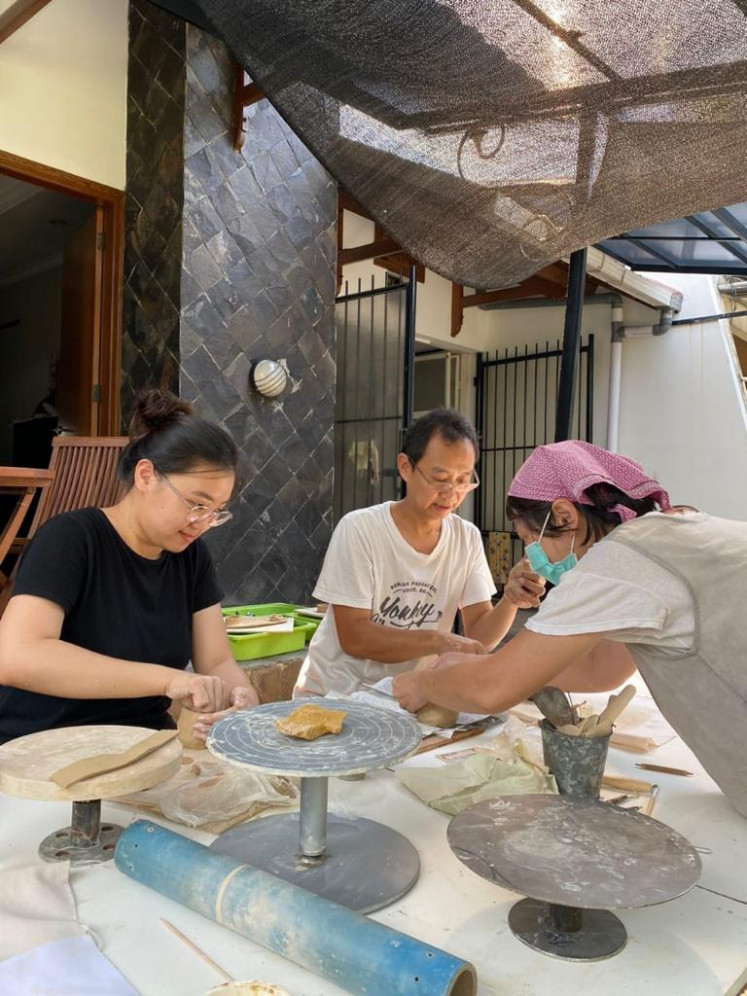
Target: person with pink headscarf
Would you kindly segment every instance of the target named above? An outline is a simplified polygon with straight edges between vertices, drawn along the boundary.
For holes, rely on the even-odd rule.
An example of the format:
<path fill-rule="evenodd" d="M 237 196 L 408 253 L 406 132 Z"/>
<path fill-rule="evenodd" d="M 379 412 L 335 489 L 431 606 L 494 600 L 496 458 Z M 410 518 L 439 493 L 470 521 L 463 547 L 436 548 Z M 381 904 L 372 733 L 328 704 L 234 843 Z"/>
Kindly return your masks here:
<path fill-rule="evenodd" d="M 465 711 L 493 714 L 512 707 L 550 683 L 572 693 L 615 690 L 638 668 L 660 709 L 737 810 L 747 817 L 747 629 L 743 617 L 747 602 L 747 523 L 715 518 L 688 507 L 672 508 L 668 493 L 633 460 L 578 440 L 537 447 L 517 473 L 508 491 L 507 513 L 524 544 L 532 569 L 555 585 L 520 633 L 490 657 L 466 659 L 462 654 L 443 654 L 431 669 L 401 674 L 394 679 L 394 693 L 404 707 L 414 712 L 426 702 Z"/>

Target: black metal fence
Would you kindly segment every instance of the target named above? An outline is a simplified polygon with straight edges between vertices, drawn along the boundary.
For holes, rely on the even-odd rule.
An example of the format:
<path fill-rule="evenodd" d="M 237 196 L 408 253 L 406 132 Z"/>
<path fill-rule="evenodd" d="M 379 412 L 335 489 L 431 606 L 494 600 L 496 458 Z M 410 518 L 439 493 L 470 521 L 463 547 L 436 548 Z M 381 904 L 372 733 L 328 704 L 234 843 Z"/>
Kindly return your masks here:
<path fill-rule="evenodd" d="M 349 511 L 399 497 L 399 479 L 396 466 L 402 431 L 411 420 L 416 280 L 375 288 L 372 280 L 370 289 L 363 290 L 359 280 L 357 290 L 351 293 L 347 284 L 336 305 L 337 345 L 337 392 L 336 396 L 334 522 Z"/>
<path fill-rule="evenodd" d="M 505 515 L 506 492 L 515 473 L 535 447 L 553 441 L 555 437 L 555 423 L 562 352 L 560 340 L 551 347 L 549 340 L 543 348 L 538 342 L 534 347 L 479 355 L 477 373 L 477 427 L 481 442 L 479 470 L 481 485 L 476 494 L 475 521 L 486 537 L 492 534 L 510 534 L 509 567 L 522 557 L 522 546 Z M 594 380 L 594 335 L 589 335 L 586 341 L 581 343 L 576 387 L 571 424 L 575 438 L 591 441 L 593 432 Z"/>

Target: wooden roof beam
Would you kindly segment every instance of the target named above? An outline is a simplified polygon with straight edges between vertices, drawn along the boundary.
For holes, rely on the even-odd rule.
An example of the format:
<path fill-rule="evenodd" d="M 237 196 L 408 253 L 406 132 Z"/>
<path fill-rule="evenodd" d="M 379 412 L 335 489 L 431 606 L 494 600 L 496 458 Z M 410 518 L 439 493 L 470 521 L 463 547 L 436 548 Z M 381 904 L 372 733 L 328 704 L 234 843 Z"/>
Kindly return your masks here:
<path fill-rule="evenodd" d="M 341 188 L 338 189 L 338 206 L 340 209 L 347 210 L 359 216 L 372 221 L 374 220 L 368 212 L 349 194 Z"/>
<path fill-rule="evenodd" d="M 15 0 L 0 16 L 0 45 L 46 6 L 51 0 Z"/>
<path fill-rule="evenodd" d="M 233 146 L 235 150 L 240 152 L 243 147 L 246 136 L 247 119 L 246 108 L 265 98 L 265 94 L 259 85 L 250 80 L 242 66 L 237 63 L 234 69 L 233 116 Z"/>
<path fill-rule="evenodd" d="M 338 253 L 338 264 L 342 266 L 389 254 L 390 253 L 402 251 L 400 246 L 390 238 L 386 237 L 364 245 L 343 249 Z"/>

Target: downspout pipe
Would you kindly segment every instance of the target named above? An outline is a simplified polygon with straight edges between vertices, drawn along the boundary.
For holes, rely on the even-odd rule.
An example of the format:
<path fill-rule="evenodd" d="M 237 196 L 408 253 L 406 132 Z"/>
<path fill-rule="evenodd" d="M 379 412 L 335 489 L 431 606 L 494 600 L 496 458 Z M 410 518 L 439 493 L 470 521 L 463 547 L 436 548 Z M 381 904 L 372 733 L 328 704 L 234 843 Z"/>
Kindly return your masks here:
<path fill-rule="evenodd" d="M 650 325 L 632 326 L 623 324 L 623 303 L 621 297 L 617 296 L 612 298 L 611 341 L 608 410 L 606 448 L 612 452 L 618 451 L 622 363 L 622 346 L 625 338 L 648 336 L 661 336 L 667 333 L 672 325 L 674 310 L 670 307 L 660 307 L 660 318 L 658 323 Z"/>

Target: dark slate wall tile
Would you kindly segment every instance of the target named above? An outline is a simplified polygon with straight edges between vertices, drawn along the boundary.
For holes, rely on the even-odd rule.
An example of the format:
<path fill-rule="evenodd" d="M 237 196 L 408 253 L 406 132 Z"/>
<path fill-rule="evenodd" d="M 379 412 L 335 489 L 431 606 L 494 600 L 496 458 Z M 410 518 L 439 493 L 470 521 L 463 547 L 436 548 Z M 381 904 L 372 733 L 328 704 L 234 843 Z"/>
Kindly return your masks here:
<path fill-rule="evenodd" d="M 184 22 L 173 18 L 144 0 L 132 0 L 130 6 L 127 123 L 127 176 L 124 269 L 122 368 L 122 410 L 126 422 L 136 389 L 159 386 L 175 391 L 179 390 L 179 343 L 181 266 L 182 262 L 183 140 L 186 33 Z"/>
<path fill-rule="evenodd" d="M 325 172 L 266 100 L 248 109 L 247 139 L 240 154 L 231 147 L 232 62 L 222 44 L 189 25 L 186 40 L 186 78 L 182 310 L 182 372 L 199 412 L 212 411 L 239 445 L 244 478 L 232 521 L 207 535 L 227 601 L 244 604 L 277 600 L 309 601 L 329 538 L 333 465 L 332 433 L 335 407 L 327 399 L 331 379 L 334 385 L 334 329 L 336 188 Z M 263 399 L 248 384 L 251 363 L 264 357 L 286 361 L 290 388 L 278 399 Z"/>
<path fill-rule="evenodd" d="M 266 100 L 249 108 L 247 139 L 241 153 L 231 147 L 233 67 L 226 48 L 216 39 L 168 15 L 144 0 L 132 0 L 130 8 L 127 175 L 122 408 L 127 415 L 135 389 L 155 385 L 181 393 L 203 416 L 224 425 L 240 449 L 240 492 L 233 504 L 234 519 L 207 535 L 227 602 L 309 601 L 330 535 L 333 467 L 334 309 L 336 250 L 336 188 L 327 174 Z M 279 399 L 263 399 L 249 385 L 250 364 L 267 356 L 286 363 L 290 386 Z"/>

